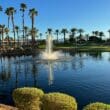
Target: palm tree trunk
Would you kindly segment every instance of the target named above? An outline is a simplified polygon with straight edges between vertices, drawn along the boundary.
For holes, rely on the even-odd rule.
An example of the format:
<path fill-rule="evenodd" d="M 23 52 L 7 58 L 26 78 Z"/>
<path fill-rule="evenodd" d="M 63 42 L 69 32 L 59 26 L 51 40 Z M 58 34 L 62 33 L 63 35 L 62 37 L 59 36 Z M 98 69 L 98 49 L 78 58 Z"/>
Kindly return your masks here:
<path fill-rule="evenodd" d="M 65 38 L 66 34 L 64 32 L 64 44 L 65 42 Z"/>
<path fill-rule="evenodd" d="M 0 32 L 0 47 L 2 44 L 2 40 L 1 37 L 2 39 L 2 34 Z"/>
<path fill-rule="evenodd" d="M 3 33 L 4 29 L 2 27 L 2 45 L 4 49 L 4 40 L 3 42 L 4 38 L 4 31 Z"/>
<path fill-rule="evenodd" d="M 10 16 L 8 16 L 8 29 L 9 27 Z"/>
<path fill-rule="evenodd" d="M 22 24 L 23 22 L 23 45 L 24 43 L 24 13 L 23 11 L 22 20 L 23 18 Z"/>
<path fill-rule="evenodd" d="M 18 41 L 17 39 L 18 45 L 19 47 L 19 39 L 18 30 L 17 32 L 17 37 Z"/>
<path fill-rule="evenodd" d="M 14 48 L 15 46 L 15 29 L 14 20 L 13 13 L 12 16 L 12 22 L 13 28 L 14 40 Z"/>
<path fill-rule="evenodd" d="M 109 40 L 110 38 L 110 31 L 109 33 Z"/>
<path fill-rule="evenodd" d="M 32 35 L 32 45 L 34 48 L 35 38 L 34 34 L 32 34 Z M 34 16 L 32 16 L 32 32 L 34 28 Z"/>
<path fill-rule="evenodd" d="M 58 42 L 58 32 L 57 34 L 57 44 Z"/>

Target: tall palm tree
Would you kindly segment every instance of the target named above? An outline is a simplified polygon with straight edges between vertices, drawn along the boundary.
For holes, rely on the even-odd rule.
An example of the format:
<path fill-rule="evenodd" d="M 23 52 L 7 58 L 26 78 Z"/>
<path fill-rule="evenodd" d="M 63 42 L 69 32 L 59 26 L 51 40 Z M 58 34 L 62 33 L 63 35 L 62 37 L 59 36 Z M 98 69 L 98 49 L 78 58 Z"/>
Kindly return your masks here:
<path fill-rule="evenodd" d="M 16 14 L 16 9 L 15 11 L 14 7 L 9 7 L 9 11 L 11 15 L 11 19 L 13 27 L 14 40 L 14 47 L 15 45 L 15 28 L 14 17 L 15 12 Z"/>
<path fill-rule="evenodd" d="M 101 38 L 105 35 L 104 34 L 103 32 L 99 32 L 99 36 L 101 41 L 103 39 Z"/>
<path fill-rule="evenodd" d="M 41 40 L 43 34 L 41 33 L 39 33 L 40 39 Z"/>
<path fill-rule="evenodd" d="M 3 10 L 1 4 L 0 7 L 0 12 L 4 11 Z"/>
<path fill-rule="evenodd" d="M 0 23 L 0 47 L 2 43 L 2 25 Z"/>
<path fill-rule="evenodd" d="M 26 26 L 24 26 L 25 39 L 25 42 L 26 40 L 28 45 L 28 32 L 29 28 Z"/>
<path fill-rule="evenodd" d="M 60 31 L 57 29 L 56 28 L 55 33 L 57 36 L 57 44 L 59 39 L 59 35 Z"/>
<path fill-rule="evenodd" d="M 110 38 L 110 28 L 108 31 L 109 35 L 109 40 Z"/>
<path fill-rule="evenodd" d="M 6 27 L 4 30 L 6 34 L 6 37 L 8 41 L 8 47 L 9 45 L 9 30 L 10 32 L 9 28 Z"/>
<path fill-rule="evenodd" d="M 38 10 L 37 12 L 35 8 L 33 8 L 29 10 L 29 14 L 32 22 L 32 30 L 34 30 L 34 28 L 35 16 L 39 15 L 38 14 Z M 32 35 L 32 43 L 33 47 L 35 43 L 35 37 L 33 33 Z"/>
<path fill-rule="evenodd" d="M 97 38 L 99 35 L 99 31 L 94 31 L 94 34 Z"/>
<path fill-rule="evenodd" d="M 35 28 L 34 28 L 29 31 L 29 35 L 36 37 L 38 32 L 39 31 Z M 35 43 L 35 40 L 34 41 Z M 33 42 L 33 41 L 32 40 L 32 42 Z"/>
<path fill-rule="evenodd" d="M 77 29 L 76 28 L 72 28 L 71 31 L 73 39 L 74 38 L 77 31 Z"/>
<path fill-rule="evenodd" d="M 87 41 L 89 41 L 89 34 L 86 34 L 85 36 Z"/>
<path fill-rule="evenodd" d="M 8 27 L 9 29 L 9 24 L 11 16 L 11 12 L 8 7 L 5 11 L 5 13 L 8 17 Z"/>
<path fill-rule="evenodd" d="M 83 35 L 81 35 L 85 32 L 84 31 L 83 29 L 80 29 L 78 30 L 79 36 L 81 39 Z"/>
<path fill-rule="evenodd" d="M 24 19 L 24 13 L 27 8 L 26 4 L 22 3 L 20 5 L 20 10 L 22 13 L 22 22 L 23 34 L 23 41 L 24 41 L 24 33 L 25 35 L 24 30 L 24 24 L 25 26 Z M 24 42 L 23 42 L 23 43 L 24 43 Z"/>
<path fill-rule="evenodd" d="M 66 33 L 68 33 L 68 30 L 65 28 L 64 27 L 61 31 L 61 32 L 64 36 L 64 44 L 66 41 Z"/>
<path fill-rule="evenodd" d="M 15 30 L 17 35 L 17 41 L 19 43 L 17 43 L 19 47 L 20 42 L 19 44 L 20 37 L 19 39 L 19 26 L 15 26 Z"/>
<path fill-rule="evenodd" d="M 2 11 L 3 10 L 1 4 L 0 7 L 0 11 Z"/>
<path fill-rule="evenodd" d="M 52 34 L 52 29 L 50 28 L 48 28 L 47 31 L 48 34 Z"/>

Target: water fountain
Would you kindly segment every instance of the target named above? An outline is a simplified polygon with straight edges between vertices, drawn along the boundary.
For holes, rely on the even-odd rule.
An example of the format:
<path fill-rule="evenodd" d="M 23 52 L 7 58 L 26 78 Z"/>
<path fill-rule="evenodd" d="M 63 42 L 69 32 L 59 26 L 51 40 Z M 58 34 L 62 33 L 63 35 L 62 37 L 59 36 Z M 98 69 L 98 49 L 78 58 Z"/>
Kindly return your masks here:
<path fill-rule="evenodd" d="M 43 53 L 42 51 L 42 59 L 49 60 L 55 60 L 59 59 L 62 55 L 60 51 L 59 53 L 59 51 L 53 52 L 53 42 L 52 35 L 50 33 L 47 37 L 46 42 L 46 49 Z"/>

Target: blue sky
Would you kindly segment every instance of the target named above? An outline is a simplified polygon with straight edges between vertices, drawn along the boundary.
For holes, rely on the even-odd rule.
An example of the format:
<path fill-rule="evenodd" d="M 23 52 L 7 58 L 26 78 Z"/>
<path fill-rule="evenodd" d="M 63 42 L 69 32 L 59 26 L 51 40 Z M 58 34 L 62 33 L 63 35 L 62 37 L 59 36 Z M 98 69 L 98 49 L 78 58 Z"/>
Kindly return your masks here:
<path fill-rule="evenodd" d="M 58 29 L 67 28 L 69 29 L 73 27 L 79 28 L 83 28 L 85 31 L 85 33 L 89 33 L 94 30 L 98 30 L 106 32 L 109 28 L 110 30 L 110 0 L 0 0 L 0 6 L 1 4 L 4 10 L 6 9 L 6 8 L 11 6 L 15 7 L 16 10 L 17 8 L 17 12 L 15 16 L 15 24 L 20 26 L 21 24 L 22 19 L 21 18 L 21 14 L 19 10 L 20 3 L 26 3 L 28 8 L 26 12 L 26 16 L 25 19 L 26 19 L 25 23 L 26 25 L 31 27 L 31 21 L 28 15 L 28 10 L 33 7 L 37 9 L 39 13 L 37 17 L 36 18 L 35 26 L 42 32 L 45 32 L 47 29 L 48 28 Z M 0 23 L 7 24 L 7 16 L 2 13 L 0 13 Z"/>

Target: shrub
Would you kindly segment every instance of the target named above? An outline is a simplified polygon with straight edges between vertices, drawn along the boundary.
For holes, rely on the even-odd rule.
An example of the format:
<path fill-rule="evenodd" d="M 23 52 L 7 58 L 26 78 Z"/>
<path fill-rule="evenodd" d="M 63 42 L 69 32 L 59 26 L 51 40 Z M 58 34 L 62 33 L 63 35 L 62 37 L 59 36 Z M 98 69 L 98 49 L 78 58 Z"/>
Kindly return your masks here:
<path fill-rule="evenodd" d="M 68 95 L 61 93 L 48 93 L 50 94 L 46 94 L 44 95 L 42 100 L 43 104 L 43 110 L 77 110 L 77 105 L 76 100 L 72 97 Z"/>
<path fill-rule="evenodd" d="M 42 90 L 35 88 L 31 88 L 26 87 L 22 88 L 19 88 L 14 90 L 13 95 L 13 99 L 15 103 L 16 106 L 21 110 L 40 110 L 41 104 L 42 104 L 41 101 L 42 96 L 43 98 L 44 92 Z"/>
<path fill-rule="evenodd" d="M 83 108 L 85 109 L 82 110 L 110 110 L 110 105 L 98 102 L 90 104 Z"/>

